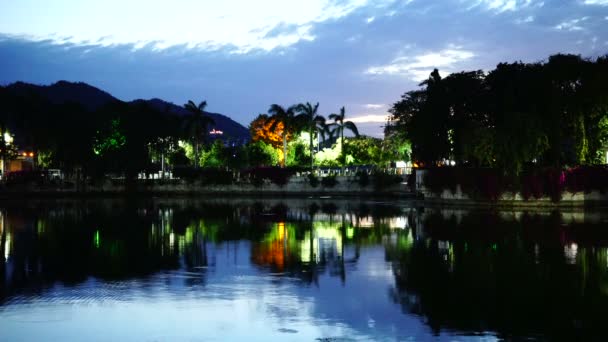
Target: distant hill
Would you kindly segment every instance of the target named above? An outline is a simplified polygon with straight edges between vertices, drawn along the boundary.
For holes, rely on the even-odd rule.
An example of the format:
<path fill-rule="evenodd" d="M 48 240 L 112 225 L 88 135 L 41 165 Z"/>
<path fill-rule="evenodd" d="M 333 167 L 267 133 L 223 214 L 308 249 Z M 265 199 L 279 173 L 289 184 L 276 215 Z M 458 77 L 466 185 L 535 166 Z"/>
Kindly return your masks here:
<path fill-rule="evenodd" d="M 94 111 L 107 104 L 119 100 L 108 93 L 86 83 L 78 82 L 59 81 L 51 85 L 37 85 L 21 82 L 16 82 L 5 87 L 9 92 L 19 95 L 37 95 L 45 98 L 52 103 L 59 104 L 70 102 L 77 103 L 81 105 L 89 111 Z M 205 112 L 215 121 L 215 125 L 211 127 L 217 130 L 223 131 L 222 139 L 234 139 L 242 141 L 249 140 L 250 134 L 248 129 L 225 115 L 217 113 L 211 113 Z M 166 101 L 157 98 L 148 100 L 136 100 L 128 103 L 145 103 L 156 110 L 163 111 L 167 110 L 172 113 L 179 115 L 188 115 L 189 113 L 182 107 Z"/>
<path fill-rule="evenodd" d="M 205 112 L 208 115 L 214 120 L 215 124 L 210 127 L 223 132 L 223 137 L 227 139 L 240 139 L 249 140 L 250 136 L 250 132 L 247 128 L 228 117 L 222 114 L 217 113 Z M 180 115 L 189 115 L 189 112 L 182 107 L 160 99 L 155 98 L 148 100 L 136 100 L 131 103 L 139 103 L 143 102 L 147 104 L 151 107 L 159 111 L 163 111 L 167 110 L 170 112 Z"/>

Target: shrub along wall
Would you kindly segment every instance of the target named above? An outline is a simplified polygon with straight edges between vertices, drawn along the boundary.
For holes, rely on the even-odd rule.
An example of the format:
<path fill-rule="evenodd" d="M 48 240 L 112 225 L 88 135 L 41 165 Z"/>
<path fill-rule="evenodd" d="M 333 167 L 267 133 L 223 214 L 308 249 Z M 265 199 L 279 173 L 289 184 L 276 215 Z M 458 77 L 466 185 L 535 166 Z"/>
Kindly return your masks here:
<path fill-rule="evenodd" d="M 549 168 L 527 169 L 517 176 L 504 174 L 499 169 L 479 168 L 445 167 L 425 169 L 423 180 L 424 188 L 435 195 L 440 196 L 445 190 L 449 190 L 452 194 L 456 194 L 459 186 L 461 192 L 471 199 L 497 201 L 506 193 L 519 194 L 525 200 L 538 199 L 547 197 L 556 203 L 560 201 L 565 191 L 572 194 L 598 191 L 603 194 L 608 191 L 608 168 L 603 166 L 582 166 L 564 170 L 556 168 Z"/>

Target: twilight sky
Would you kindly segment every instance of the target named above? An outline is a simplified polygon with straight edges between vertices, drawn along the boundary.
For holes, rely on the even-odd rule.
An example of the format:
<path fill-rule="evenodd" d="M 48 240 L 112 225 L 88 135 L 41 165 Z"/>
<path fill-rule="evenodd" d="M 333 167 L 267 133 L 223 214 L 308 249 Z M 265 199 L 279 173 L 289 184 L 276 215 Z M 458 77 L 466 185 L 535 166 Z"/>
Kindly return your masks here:
<path fill-rule="evenodd" d="M 83 81 L 107 91 L 123 100 L 158 97 L 181 105 L 188 100 L 208 100 L 208 110 L 225 114 L 246 126 L 259 113 L 266 112 L 271 103 L 287 105 L 303 102 L 320 102 L 320 113 L 326 116 L 344 105 L 348 117 L 357 122 L 362 133 L 381 137 L 387 109 L 406 91 L 414 89 L 436 66 L 443 76 L 460 70 L 491 69 L 500 61 L 540 61 L 555 53 L 573 53 L 591 57 L 608 54 L 608 0 L 311 0 L 301 1 L 279 0 L 129 0 L 22 0 L 16 1 L 2 0 L 0 4 L 0 84 L 4 85 L 19 80 L 39 84 L 49 84 L 60 80 Z"/>

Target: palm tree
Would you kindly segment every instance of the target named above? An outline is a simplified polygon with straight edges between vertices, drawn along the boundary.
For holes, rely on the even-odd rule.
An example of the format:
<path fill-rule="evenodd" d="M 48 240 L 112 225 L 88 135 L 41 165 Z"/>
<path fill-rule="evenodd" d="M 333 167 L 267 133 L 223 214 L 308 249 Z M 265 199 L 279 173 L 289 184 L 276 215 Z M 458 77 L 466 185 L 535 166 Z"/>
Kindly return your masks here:
<path fill-rule="evenodd" d="M 331 129 L 331 124 L 327 124 L 325 119 L 323 117 L 323 120 L 316 123 L 316 127 L 315 128 L 318 135 L 321 139 L 321 140 L 318 145 L 318 149 L 317 151 L 318 153 L 321 149 L 321 145 L 325 146 L 325 142 L 332 139 L 333 137 Z"/>
<path fill-rule="evenodd" d="M 189 136 L 193 141 L 195 156 L 195 167 L 198 167 L 199 159 L 199 151 L 202 138 L 207 134 L 208 126 L 215 123 L 211 117 L 205 114 L 204 110 L 208 102 L 204 101 L 200 102 L 198 106 L 190 99 L 184 106 L 185 109 L 191 113 L 186 119 L 186 130 Z"/>
<path fill-rule="evenodd" d="M 277 104 L 272 104 L 268 111 L 269 114 L 271 115 L 268 120 L 272 123 L 270 127 L 271 130 L 275 130 L 281 122 L 283 124 L 283 128 L 281 134 L 283 141 L 283 167 L 287 166 L 286 165 L 287 151 L 287 135 L 289 131 L 293 131 L 296 127 L 297 123 L 301 120 L 301 116 L 297 116 L 296 113 L 297 106 L 291 106 L 287 109 Z"/>
<path fill-rule="evenodd" d="M 344 130 L 347 129 L 349 130 L 358 137 L 359 135 L 358 130 L 355 124 L 351 121 L 344 121 L 345 117 L 345 107 L 342 107 L 339 114 L 333 113 L 329 115 L 329 120 L 334 120 L 332 134 L 336 134 L 336 137 L 340 137 L 341 141 L 341 150 L 340 155 L 342 166 L 343 168 L 345 164 L 344 145 Z"/>
<path fill-rule="evenodd" d="M 325 123 L 325 119 L 323 116 L 317 115 L 317 112 L 319 105 L 318 101 L 314 106 L 308 102 L 305 104 L 300 104 L 296 107 L 299 114 L 304 120 L 310 135 L 309 139 L 310 145 L 309 144 L 311 163 L 311 171 L 314 166 L 314 155 L 313 136 L 316 131 L 318 131 L 318 126 Z"/>

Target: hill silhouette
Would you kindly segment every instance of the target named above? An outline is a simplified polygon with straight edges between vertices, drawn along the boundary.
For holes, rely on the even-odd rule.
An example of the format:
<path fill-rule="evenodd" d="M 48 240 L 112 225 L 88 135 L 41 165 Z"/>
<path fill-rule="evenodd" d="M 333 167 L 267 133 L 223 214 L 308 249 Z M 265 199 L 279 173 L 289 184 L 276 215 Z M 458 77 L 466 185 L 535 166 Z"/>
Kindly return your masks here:
<path fill-rule="evenodd" d="M 94 111 L 107 104 L 116 101 L 121 101 L 110 94 L 100 89 L 83 82 L 59 81 L 50 85 L 38 85 L 22 82 L 18 82 L 8 85 L 5 89 L 14 94 L 21 95 L 26 95 L 39 96 L 55 104 L 61 104 L 70 102 L 79 104 L 90 111 Z M 227 116 L 219 113 L 204 112 L 208 115 L 216 122 L 210 128 L 222 131 L 224 132 L 222 139 L 226 139 L 246 141 L 250 136 L 249 130 L 245 127 Z M 128 102 L 134 104 L 142 102 L 159 111 L 168 111 L 177 115 L 188 115 L 188 112 L 182 107 L 172 103 L 156 98 L 147 100 L 139 99 Z"/>

